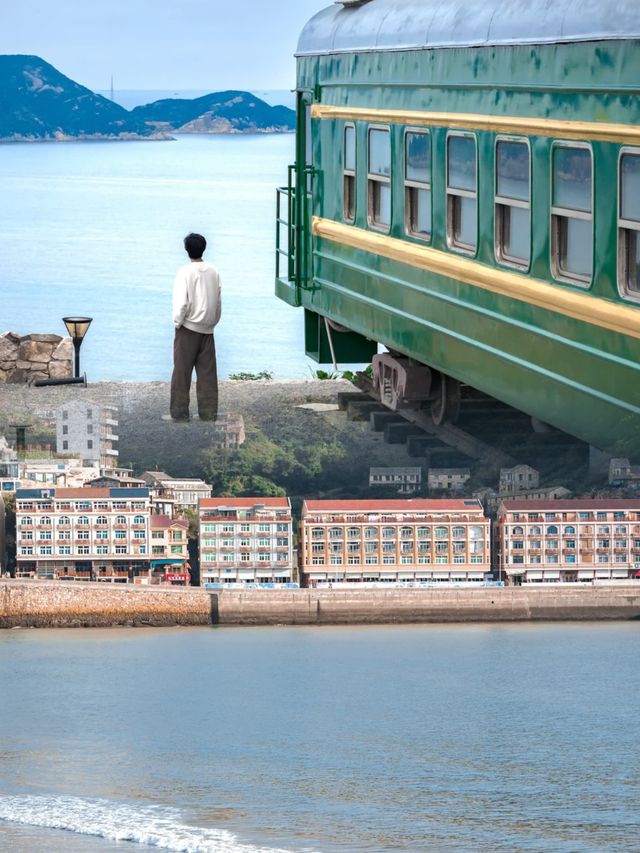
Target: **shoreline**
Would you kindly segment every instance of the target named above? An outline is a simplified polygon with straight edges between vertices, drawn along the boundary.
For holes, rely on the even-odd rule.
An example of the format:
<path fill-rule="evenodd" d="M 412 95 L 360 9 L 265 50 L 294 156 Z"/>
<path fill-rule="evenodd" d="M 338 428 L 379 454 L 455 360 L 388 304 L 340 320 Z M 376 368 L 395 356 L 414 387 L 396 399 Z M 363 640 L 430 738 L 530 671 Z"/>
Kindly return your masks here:
<path fill-rule="evenodd" d="M 309 589 L 293 590 L 210 591 L 200 588 L 154 588 L 98 583 L 1 579 L 0 584 L 0 629 L 22 628 L 218 626 L 302 626 L 591 621 L 640 621 L 640 589 L 628 586 L 560 589 L 511 587 L 471 589 L 465 588 L 346 591 Z"/>

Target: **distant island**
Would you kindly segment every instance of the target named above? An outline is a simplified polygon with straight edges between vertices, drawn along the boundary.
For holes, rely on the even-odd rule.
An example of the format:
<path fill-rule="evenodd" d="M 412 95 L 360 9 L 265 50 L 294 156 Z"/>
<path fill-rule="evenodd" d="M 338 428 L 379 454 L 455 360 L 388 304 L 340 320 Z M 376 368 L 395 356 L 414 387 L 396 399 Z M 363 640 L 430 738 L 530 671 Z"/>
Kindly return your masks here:
<path fill-rule="evenodd" d="M 272 106 L 248 92 L 234 90 L 214 93 L 193 99 L 165 99 L 129 110 L 71 80 L 40 57 L 24 55 L 0 55 L 0 141 L 82 140 L 101 139 L 125 140 L 138 139 L 169 139 L 173 133 L 206 133 L 215 134 L 292 132 L 295 127 L 295 112 L 284 106 Z"/>

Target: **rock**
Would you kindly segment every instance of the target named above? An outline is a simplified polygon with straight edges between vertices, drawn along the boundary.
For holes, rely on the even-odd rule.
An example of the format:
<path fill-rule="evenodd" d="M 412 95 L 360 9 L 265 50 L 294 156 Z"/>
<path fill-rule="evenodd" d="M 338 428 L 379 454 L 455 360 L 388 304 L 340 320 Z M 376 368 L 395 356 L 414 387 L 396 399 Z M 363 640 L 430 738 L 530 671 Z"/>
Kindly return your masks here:
<path fill-rule="evenodd" d="M 6 380 L 8 384 L 21 384 L 26 383 L 29 377 L 28 371 L 21 369 L 15 369 L 9 376 Z"/>
<path fill-rule="evenodd" d="M 51 334 L 32 334 L 27 336 L 27 339 L 32 341 L 46 343 L 58 344 L 62 339 L 61 335 Z"/>
<path fill-rule="evenodd" d="M 50 378 L 48 372 L 40 371 L 32 371 L 29 375 L 29 382 L 30 384 L 35 381 L 38 380 L 46 379 Z"/>
<path fill-rule="evenodd" d="M 7 379 L 9 375 L 9 371 L 7 370 L 3 370 L 0 366 L 0 383 L 5 382 L 6 382 Z"/>
<path fill-rule="evenodd" d="M 52 357 L 51 355 L 52 360 L 58 360 L 71 361 L 73 356 L 73 346 L 71 338 L 63 338 L 53 352 Z"/>
<path fill-rule="evenodd" d="M 18 354 L 19 346 L 19 341 L 13 333 L 6 333 L 0 337 L 0 362 L 15 362 Z"/>
<path fill-rule="evenodd" d="M 56 379 L 63 378 L 68 378 L 72 376 L 72 366 L 70 360 L 63 361 L 59 360 L 52 360 L 49 365 L 49 376 Z"/>
<path fill-rule="evenodd" d="M 10 361 L 0 361 L 0 370 L 6 371 L 10 371 L 14 369 L 16 365 L 16 360 Z"/>
<path fill-rule="evenodd" d="M 55 344 L 38 341 L 26 340 L 19 345 L 18 358 L 21 361 L 38 362 L 49 361 L 55 348 Z"/>
<path fill-rule="evenodd" d="M 15 365 L 17 369 L 25 370 L 28 371 L 30 370 L 32 366 L 32 362 L 30 361 L 18 360 Z"/>

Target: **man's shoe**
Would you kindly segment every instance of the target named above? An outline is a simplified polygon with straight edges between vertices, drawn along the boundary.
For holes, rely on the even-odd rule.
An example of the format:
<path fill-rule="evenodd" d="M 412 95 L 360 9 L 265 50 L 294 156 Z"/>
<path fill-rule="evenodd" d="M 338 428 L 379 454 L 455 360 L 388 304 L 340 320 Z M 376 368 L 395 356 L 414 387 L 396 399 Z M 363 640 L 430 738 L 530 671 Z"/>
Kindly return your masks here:
<path fill-rule="evenodd" d="M 188 415 L 184 417 L 173 417 L 169 414 L 170 415 L 164 415 L 160 418 L 164 421 L 169 422 L 184 423 L 189 422 L 190 419 Z"/>

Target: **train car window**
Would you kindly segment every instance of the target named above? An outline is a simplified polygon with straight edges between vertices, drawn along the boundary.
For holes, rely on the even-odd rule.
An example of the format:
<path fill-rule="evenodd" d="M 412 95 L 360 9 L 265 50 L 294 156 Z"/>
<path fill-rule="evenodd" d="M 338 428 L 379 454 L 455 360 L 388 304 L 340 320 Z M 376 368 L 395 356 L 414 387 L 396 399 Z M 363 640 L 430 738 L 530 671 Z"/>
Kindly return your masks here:
<path fill-rule="evenodd" d="M 496 261 L 525 269 L 529 267 L 531 246 L 530 181 L 530 152 L 527 142 L 509 140 L 498 140 L 496 144 L 495 209 L 495 243 Z"/>
<path fill-rule="evenodd" d="M 344 216 L 345 221 L 353 223 L 355 219 L 355 185 L 356 163 L 356 142 L 355 127 L 352 125 L 346 125 L 344 131 L 344 178 L 343 182 Z"/>
<path fill-rule="evenodd" d="M 577 283 L 589 284 L 592 278 L 593 262 L 592 170 L 591 149 L 581 146 L 558 145 L 553 147 L 552 174 L 552 268 L 555 277 Z"/>
<path fill-rule="evenodd" d="M 406 133 L 405 140 L 405 229 L 408 234 L 426 240 L 430 239 L 432 226 L 431 181 L 431 138 L 429 133 L 412 131 Z"/>
<path fill-rule="evenodd" d="M 369 224 L 380 229 L 389 230 L 391 222 L 391 156 L 390 133 L 388 129 L 370 128 L 368 140 L 368 218 Z"/>
<path fill-rule="evenodd" d="M 636 153 L 623 153 L 620 159 L 619 196 L 619 249 L 618 253 L 619 279 L 622 293 L 637 299 L 640 299 L 640 151 Z"/>
<path fill-rule="evenodd" d="M 450 246 L 474 254 L 477 246 L 477 181 L 476 142 L 475 137 L 464 135 L 450 135 L 447 140 L 447 241 Z"/>

